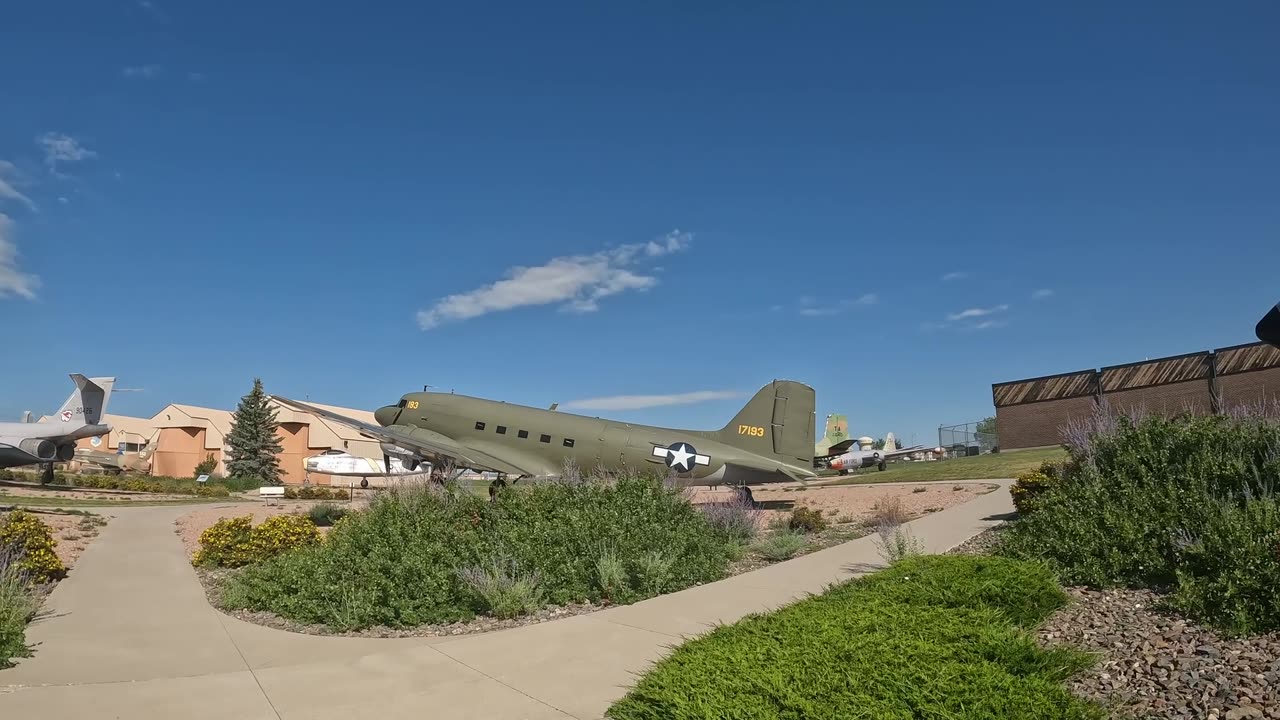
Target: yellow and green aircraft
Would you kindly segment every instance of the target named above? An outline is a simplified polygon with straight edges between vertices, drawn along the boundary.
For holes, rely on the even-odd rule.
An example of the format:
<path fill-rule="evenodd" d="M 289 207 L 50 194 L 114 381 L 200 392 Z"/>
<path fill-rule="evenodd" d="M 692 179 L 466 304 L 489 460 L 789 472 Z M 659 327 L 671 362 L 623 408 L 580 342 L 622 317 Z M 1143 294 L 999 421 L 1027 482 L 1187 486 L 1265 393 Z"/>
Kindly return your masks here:
<path fill-rule="evenodd" d="M 680 484 L 699 486 L 731 486 L 750 499 L 749 485 L 814 479 L 815 393 L 807 384 L 778 379 L 762 388 L 728 424 L 719 430 L 692 430 L 640 425 L 450 393 L 416 391 L 403 395 L 398 403 L 375 410 L 376 426 L 300 402 L 276 396 L 281 404 L 349 426 L 381 444 L 387 464 L 394 455 L 411 468 L 422 463 L 500 473 L 493 489 L 510 479 L 558 477 L 568 465 L 610 473 L 652 469 L 673 474 Z"/>

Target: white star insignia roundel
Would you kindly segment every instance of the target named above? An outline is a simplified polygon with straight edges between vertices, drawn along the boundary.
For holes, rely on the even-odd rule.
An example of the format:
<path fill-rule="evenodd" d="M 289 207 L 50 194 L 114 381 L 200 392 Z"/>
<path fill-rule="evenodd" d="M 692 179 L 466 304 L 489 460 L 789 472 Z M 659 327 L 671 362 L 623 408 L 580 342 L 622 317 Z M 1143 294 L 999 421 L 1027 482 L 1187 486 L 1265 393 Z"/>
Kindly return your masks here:
<path fill-rule="evenodd" d="M 706 455 L 698 454 L 693 446 L 684 442 L 678 442 L 667 447 L 655 446 L 652 452 L 653 456 L 663 458 L 667 466 L 678 472 L 690 472 L 695 465 L 709 465 L 710 457 Z"/>

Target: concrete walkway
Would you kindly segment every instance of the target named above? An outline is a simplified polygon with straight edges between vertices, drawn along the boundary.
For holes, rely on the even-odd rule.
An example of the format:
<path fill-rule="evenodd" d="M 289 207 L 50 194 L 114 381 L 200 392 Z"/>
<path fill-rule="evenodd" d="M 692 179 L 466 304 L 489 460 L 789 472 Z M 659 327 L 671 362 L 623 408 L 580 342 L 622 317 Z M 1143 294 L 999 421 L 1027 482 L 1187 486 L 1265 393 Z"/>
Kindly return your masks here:
<path fill-rule="evenodd" d="M 589 615 L 485 634 L 446 638 L 373 639 L 298 635 L 241 622 L 211 609 L 172 525 L 190 507 L 110 508 L 113 519 L 47 600 L 44 614 L 28 629 L 28 641 L 37 645 L 35 656 L 0 674 L 0 718 L 131 718 L 289 719 L 429 718 L 598 719 L 652 663 L 686 638 L 749 614 L 779 607 L 836 582 L 882 566 L 871 536 L 712 584 Z M 930 552 L 944 552 L 1002 519 L 1013 510 L 1004 480 L 1001 489 L 908 524 Z"/>

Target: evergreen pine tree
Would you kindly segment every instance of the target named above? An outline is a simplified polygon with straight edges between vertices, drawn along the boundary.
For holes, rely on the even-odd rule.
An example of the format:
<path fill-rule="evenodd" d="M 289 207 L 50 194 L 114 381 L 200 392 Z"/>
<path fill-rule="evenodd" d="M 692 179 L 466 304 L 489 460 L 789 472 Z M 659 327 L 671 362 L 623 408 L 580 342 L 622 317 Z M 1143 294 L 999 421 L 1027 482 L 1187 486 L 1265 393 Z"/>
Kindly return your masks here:
<path fill-rule="evenodd" d="M 232 477 L 257 478 L 265 483 L 274 485 L 280 483 L 280 472 L 278 454 L 283 450 L 276 432 L 277 424 L 277 409 L 269 405 L 260 379 L 255 378 L 252 391 L 242 398 L 233 417 L 230 431 L 225 437 L 227 473 Z"/>

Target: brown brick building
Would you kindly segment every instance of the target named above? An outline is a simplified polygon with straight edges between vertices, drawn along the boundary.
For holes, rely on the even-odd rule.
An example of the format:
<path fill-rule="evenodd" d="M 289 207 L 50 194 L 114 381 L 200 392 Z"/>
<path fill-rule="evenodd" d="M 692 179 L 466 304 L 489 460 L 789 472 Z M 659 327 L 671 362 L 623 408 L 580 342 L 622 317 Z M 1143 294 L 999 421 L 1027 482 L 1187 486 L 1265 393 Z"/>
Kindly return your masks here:
<path fill-rule="evenodd" d="M 1261 343 L 1254 343 L 1127 364 L 994 384 L 992 388 L 996 411 L 999 445 L 1002 451 L 1060 444 L 1060 429 L 1072 419 L 1087 416 L 1101 401 L 1122 412 L 1140 408 L 1152 413 L 1171 414 L 1187 411 L 1198 413 L 1221 413 L 1243 405 L 1280 401 L 1280 349 Z"/>

